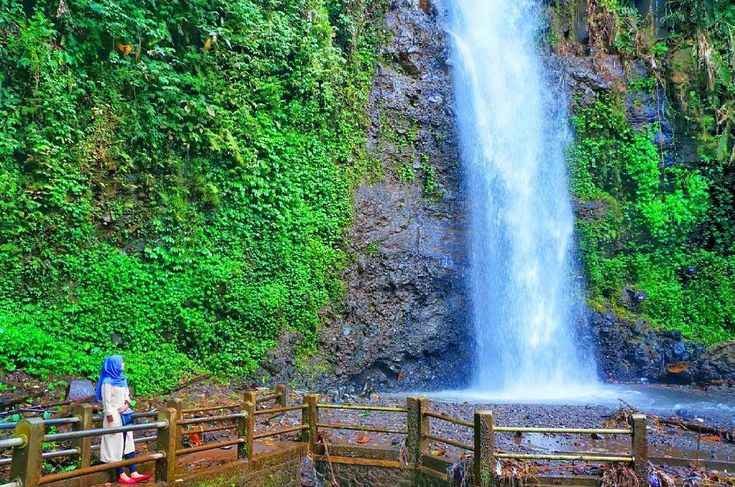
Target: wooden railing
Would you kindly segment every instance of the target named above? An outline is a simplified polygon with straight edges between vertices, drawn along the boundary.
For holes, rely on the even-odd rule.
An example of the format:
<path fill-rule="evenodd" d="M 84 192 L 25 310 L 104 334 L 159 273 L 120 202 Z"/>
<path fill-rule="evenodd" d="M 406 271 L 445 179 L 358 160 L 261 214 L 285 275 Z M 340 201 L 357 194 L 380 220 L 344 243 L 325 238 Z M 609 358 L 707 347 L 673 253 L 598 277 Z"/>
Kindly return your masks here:
<path fill-rule="evenodd" d="M 506 426 L 496 426 L 492 411 L 476 411 L 472 422 L 431 410 L 429 401 L 425 399 L 416 399 L 408 398 L 409 407 L 416 416 L 414 420 L 418 434 L 418 450 L 415 454 L 420 461 L 427 452 L 428 442 L 441 443 L 472 452 L 474 456 L 474 477 L 476 485 L 484 487 L 495 484 L 496 460 L 528 460 L 573 461 L 601 463 L 626 463 L 631 465 L 642 480 L 647 476 L 648 460 L 646 429 L 646 417 L 642 415 L 633 415 L 631 429 L 549 428 Z M 530 433 L 576 435 L 631 435 L 631 451 L 626 453 L 605 455 L 601 454 L 547 454 L 508 452 L 498 451 L 495 442 L 495 435 L 506 433 Z M 459 426 L 471 429 L 474 437 L 474 444 L 470 445 L 447 438 L 443 438 L 432 434 L 431 419 L 441 420 Z"/>
<path fill-rule="evenodd" d="M 259 439 L 304 430 L 307 426 L 301 425 L 277 431 L 256 433 L 255 428 L 255 417 L 264 414 L 282 414 L 286 412 L 305 409 L 305 405 L 287 407 L 288 387 L 279 384 L 273 391 L 253 391 L 245 392 L 243 403 L 188 409 L 184 409 L 180 400 L 170 401 L 169 406 L 160 411 L 151 411 L 134 414 L 134 419 L 156 418 L 156 421 L 113 428 L 92 427 L 103 420 L 102 415 L 94 415 L 94 405 L 84 404 L 74 406 L 72 417 L 51 419 L 27 418 L 15 423 L 0 423 L 0 430 L 14 430 L 11 437 L 0 440 L 0 451 L 12 449 L 12 458 L 0 458 L 0 467 L 10 465 L 11 482 L 0 484 L 0 487 L 32 487 L 79 478 L 133 464 L 155 463 L 155 479 L 160 482 L 172 482 L 176 480 L 176 468 L 178 457 L 234 445 L 238 446 L 238 459 L 254 459 L 254 442 Z M 154 430 L 156 435 L 136 438 L 136 442 L 156 442 L 152 452 L 119 462 L 92 465 L 92 452 L 99 449 L 99 445 L 93 445 L 90 439 L 110 434 Z M 230 439 L 184 448 L 182 439 L 191 434 L 235 430 L 237 435 Z M 61 457 L 78 457 L 78 469 L 43 475 L 42 468 L 44 460 Z M 71 442 L 74 447 L 60 450 L 43 451 L 44 443 Z M 46 427 L 70 426 L 73 430 L 57 433 L 46 433 Z M 276 406 L 266 410 L 256 410 L 256 406 L 270 401 L 275 401 Z M 191 428 L 206 424 L 215 424 L 219 426 L 195 430 Z M 201 416 L 216 411 L 230 413 Z"/>
<path fill-rule="evenodd" d="M 241 402 L 188 409 L 183 408 L 181 400 L 173 400 L 162 410 L 135 414 L 140 419 L 153 421 L 117 428 L 100 428 L 93 425 L 102 418 L 93 414 L 93 406 L 80 404 L 74 408 L 72 417 L 43 420 L 39 418 L 25 419 L 12 427 L 16 430 L 10 438 L 0 440 L 0 450 L 12 449 L 12 458 L 0 460 L 0 465 L 10 464 L 12 481 L 0 487 L 33 487 L 107 471 L 134 463 L 155 463 L 156 481 L 173 483 L 177 478 L 176 462 L 184 456 L 230 446 L 237 446 L 237 459 L 251 461 L 255 458 L 255 443 L 265 438 L 297 433 L 299 442 L 308 444 L 308 450 L 319 458 L 332 460 L 320 439 L 320 430 L 349 430 L 405 437 L 408 466 L 415 469 L 432 470 L 438 475 L 447 473 L 436 467 L 436 458 L 431 455 L 431 443 L 442 443 L 470 453 L 474 458 L 474 477 L 476 487 L 487 487 L 495 484 L 495 465 L 498 460 L 540 460 L 630 464 L 641 477 L 645 476 L 648 462 L 645 415 L 634 415 L 630 428 L 609 429 L 559 428 L 538 428 L 495 425 L 492 411 L 476 411 L 472 422 L 434 410 L 428 399 L 407 397 L 405 407 L 332 403 L 320 402 L 318 394 L 305 395 L 301 404 L 288 405 L 288 388 L 278 385 L 273 391 L 247 391 Z M 496 449 L 495 438 L 497 434 L 531 433 L 575 435 L 626 435 L 631 437 L 631 451 L 619 454 L 546 454 L 507 452 Z M 156 436 L 136 437 L 136 441 L 156 441 L 150 453 L 120 462 L 92 466 L 93 438 L 116 432 L 154 431 Z M 329 410 L 350 410 L 373 414 L 397 414 L 405 417 L 405 428 L 321 421 L 320 412 Z M 443 438 L 431 430 L 434 421 L 442 421 L 467 429 L 474 439 L 473 444 L 466 444 L 453 438 Z M 273 417 L 301 410 L 300 419 L 290 426 L 275 430 L 258 431 L 256 419 L 263 416 Z M 42 475 L 42 466 L 44 459 L 77 456 L 79 467 L 70 471 Z M 223 431 L 233 431 L 229 438 L 193 445 L 183 440 L 197 434 Z M 71 448 L 43 452 L 44 442 L 71 442 Z M 46 426 L 71 427 L 70 431 L 47 433 Z M 343 461 L 368 464 L 357 455 Z M 380 466 L 399 464 L 384 461 Z M 0 424 L 0 429 L 8 429 L 8 425 Z"/>

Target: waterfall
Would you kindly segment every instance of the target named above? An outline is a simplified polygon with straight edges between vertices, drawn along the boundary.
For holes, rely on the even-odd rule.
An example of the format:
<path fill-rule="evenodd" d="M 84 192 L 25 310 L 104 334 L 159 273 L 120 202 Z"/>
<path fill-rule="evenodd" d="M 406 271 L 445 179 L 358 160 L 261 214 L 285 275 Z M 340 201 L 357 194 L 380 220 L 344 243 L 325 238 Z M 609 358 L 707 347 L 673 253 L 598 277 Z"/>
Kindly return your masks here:
<path fill-rule="evenodd" d="M 475 388 L 487 391 L 516 391 L 528 395 L 542 394 L 557 395 L 575 386 L 595 384 L 595 362 L 584 351 L 574 330 L 584 325 L 583 294 L 574 260 L 574 222 L 568 185 L 565 152 L 569 139 L 566 99 L 558 82 L 551 81 L 543 60 L 543 0 L 445 0 L 449 2 L 449 31 L 452 41 L 456 112 L 470 213 L 469 234 L 471 312 L 476 334 Z"/>

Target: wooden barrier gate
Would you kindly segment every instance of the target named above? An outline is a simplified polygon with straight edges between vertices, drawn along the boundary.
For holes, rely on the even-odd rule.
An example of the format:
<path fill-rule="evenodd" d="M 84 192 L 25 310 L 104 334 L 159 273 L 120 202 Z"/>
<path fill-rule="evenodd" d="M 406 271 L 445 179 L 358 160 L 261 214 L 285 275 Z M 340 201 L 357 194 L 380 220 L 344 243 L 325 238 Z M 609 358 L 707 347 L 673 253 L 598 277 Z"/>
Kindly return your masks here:
<path fill-rule="evenodd" d="M 634 415 L 630 429 L 543 428 L 496 426 L 491 411 L 477 411 L 472 422 L 434 411 L 426 398 L 407 397 L 405 407 L 322 403 L 316 394 L 305 395 L 302 404 L 288 406 L 288 387 L 279 384 L 273 391 L 260 394 L 254 391 L 245 392 L 242 402 L 201 408 L 184 409 L 180 400 L 173 400 L 161 411 L 135 414 L 137 418 L 151 421 L 118 428 L 93 428 L 94 423 L 102 420 L 94 414 L 91 405 L 76 405 L 73 417 L 47 420 L 36 418 L 25 419 L 13 426 L 15 430 L 12 437 L 0 440 L 0 450 L 13 449 L 12 458 L 0 459 L 0 465 L 11 464 L 11 480 L 0 487 L 35 487 L 69 479 L 80 479 L 91 474 L 107 471 L 132 464 L 155 463 L 156 481 L 173 482 L 179 478 L 176 467 L 178 459 L 186 455 L 229 446 L 237 446 L 237 459 L 249 462 L 255 458 L 255 443 L 265 438 L 296 433 L 298 442 L 306 443 L 315 459 L 332 462 L 407 469 L 446 480 L 446 465 L 431 456 L 430 443 L 441 443 L 470 452 L 474 457 L 474 480 L 477 487 L 494 486 L 496 462 L 505 459 L 591 462 L 598 463 L 624 463 L 632 466 L 639 477 L 645 478 L 648 464 L 646 416 Z M 631 437 L 631 451 L 617 455 L 560 454 L 528 454 L 499 451 L 495 445 L 495 435 L 508 433 L 578 434 L 583 435 L 627 435 Z M 320 440 L 320 430 L 351 430 L 406 436 L 407 464 L 396 461 L 375 461 L 357 456 L 345 457 L 330 455 Z M 155 431 L 157 435 L 135 438 L 137 442 L 156 442 L 152 452 L 116 463 L 92 465 L 92 439 L 109 433 Z M 355 410 L 364 412 L 406 415 L 406 429 L 393 429 L 357 424 L 320 422 L 320 410 Z M 256 418 L 266 415 L 277 415 L 301 410 L 300 423 L 279 430 L 256 432 Z M 474 444 L 465 444 L 450 438 L 443 438 L 432 433 L 432 422 L 438 420 L 467 428 L 473 432 Z M 42 475 L 42 464 L 45 459 L 63 456 L 78 456 L 79 468 L 71 471 Z M 235 434 L 229 439 L 185 448 L 183 438 L 195 434 L 230 430 Z M 71 449 L 43 452 L 43 442 L 72 441 Z M 71 432 L 47 433 L 46 426 L 71 426 Z M 274 405 L 265 409 L 257 407 L 273 400 Z M 0 424 L 0 429 L 8 429 L 8 424 Z M 207 423 L 216 425 L 204 428 Z"/>

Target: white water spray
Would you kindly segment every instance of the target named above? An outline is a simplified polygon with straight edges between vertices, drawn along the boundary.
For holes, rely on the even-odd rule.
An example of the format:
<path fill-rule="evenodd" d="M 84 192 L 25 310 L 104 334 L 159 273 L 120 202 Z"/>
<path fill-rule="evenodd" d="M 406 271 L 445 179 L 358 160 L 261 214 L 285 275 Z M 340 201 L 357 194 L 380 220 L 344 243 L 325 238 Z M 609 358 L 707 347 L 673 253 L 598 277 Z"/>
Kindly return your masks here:
<path fill-rule="evenodd" d="M 568 134 L 565 96 L 548 78 L 543 64 L 540 43 L 543 14 L 540 0 L 450 0 L 449 30 L 452 40 L 457 116 L 471 216 L 470 230 L 470 286 L 477 345 L 474 384 L 476 389 L 528 396 L 560 396 L 583 385 L 595 385 L 595 363 L 582 351 L 574 332 L 581 318 L 582 293 L 575 274 L 573 243 L 574 226 L 565 161 Z"/>

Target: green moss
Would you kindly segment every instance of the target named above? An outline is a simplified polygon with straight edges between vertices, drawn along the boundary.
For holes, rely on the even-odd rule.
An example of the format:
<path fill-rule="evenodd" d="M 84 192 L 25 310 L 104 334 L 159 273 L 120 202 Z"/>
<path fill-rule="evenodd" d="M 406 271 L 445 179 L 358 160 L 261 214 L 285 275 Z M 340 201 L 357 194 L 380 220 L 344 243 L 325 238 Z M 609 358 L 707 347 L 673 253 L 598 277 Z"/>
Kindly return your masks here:
<path fill-rule="evenodd" d="M 423 196 L 429 200 L 438 201 L 442 199 L 444 195 L 444 192 L 439 181 L 436 169 L 436 167 L 430 164 L 428 157 L 424 154 L 421 158 L 421 168 L 423 176 L 423 182 L 422 186 L 423 192 Z"/>
<path fill-rule="evenodd" d="M 367 245 L 367 246 L 365 250 L 366 254 L 371 256 L 375 256 L 379 254 L 380 248 L 380 243 L 378 242 L 372 242 Z"/>
<path fill-rule="evenodd" d="M 403 162 L 399 164 L 397 169 L 398 177 L 399 181 L 408 184 L 415 182 L 416 178 L 416 174 L 412 164 L 407 162 Z"/>

